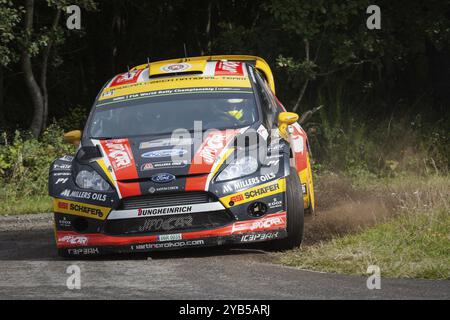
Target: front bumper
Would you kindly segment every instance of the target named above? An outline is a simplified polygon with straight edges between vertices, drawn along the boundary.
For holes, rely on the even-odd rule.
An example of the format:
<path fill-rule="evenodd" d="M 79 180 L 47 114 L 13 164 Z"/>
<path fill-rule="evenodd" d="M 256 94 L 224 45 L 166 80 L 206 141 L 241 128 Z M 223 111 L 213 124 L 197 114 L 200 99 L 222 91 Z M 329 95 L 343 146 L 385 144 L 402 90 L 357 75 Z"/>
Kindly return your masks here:
<path fill-rule="evenodd" d="M 59 252 L 64 255 L 73 256 L 88 256 L 113 253 L 120 253 L 147 252 L 167 250 L 175 250 L 185 248 L 193 248 L 215 246 L 229 244 L 241 244 L 254 243 L 274 240 L 287 237 L 286 226 L 286 212 L 270 214 L 258 219 L 236 222 L 220 228 L 191 232 L 145 236 L 113 236 L 100 233 L 83 234 L 71 231 L 66 231 L 56 230 L 56 242 Z"/>

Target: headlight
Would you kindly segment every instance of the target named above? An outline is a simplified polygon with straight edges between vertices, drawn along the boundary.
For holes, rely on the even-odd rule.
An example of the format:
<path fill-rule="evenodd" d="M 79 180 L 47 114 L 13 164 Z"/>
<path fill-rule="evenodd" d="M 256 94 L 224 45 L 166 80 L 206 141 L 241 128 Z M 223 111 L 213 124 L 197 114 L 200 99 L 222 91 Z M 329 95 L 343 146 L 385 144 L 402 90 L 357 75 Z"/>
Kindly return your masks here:
<path fill-rule="evenodd" d="M 83 189 L 91 189 L 97 191 L 107 191 L 112 190 L 110 186 L 98 173 L 94 171 L 90 172 L 90 171 L 83 170 L 78 173 L 76 177 L 76 182 L 77 186 Z"/>
<path fill-rule="evenodd" d="M 235 161 L 227 166 L 219 175 L 216 180 L 219 182 L 226 181 L 246 176 L 252 174 L 257 171 L 258 167 L 258 162 L 254 157 L 248 156 Z"/>

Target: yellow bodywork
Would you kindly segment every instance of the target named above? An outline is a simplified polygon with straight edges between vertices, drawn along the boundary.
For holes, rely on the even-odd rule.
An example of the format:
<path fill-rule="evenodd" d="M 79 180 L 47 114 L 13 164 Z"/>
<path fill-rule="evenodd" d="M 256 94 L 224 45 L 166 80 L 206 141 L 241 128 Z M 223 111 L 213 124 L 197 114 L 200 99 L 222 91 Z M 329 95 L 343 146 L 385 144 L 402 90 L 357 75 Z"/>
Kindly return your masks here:
<path fill-rule="evenodd" d="M 231 61 L 254 62 L 256 69 L 263 73 L 270 87 L 275 95 L 275 86 L 274 77 L 270 67 L 266 61 L 260 57 L 247 55 L 213 55 L 211 56 L 192 57 L 173 59 L 155 62 L 150 63 L 150 70 L 150 75 L 154 75 L 161 74 L 160 70 L 162 66 L 169 64 L 176 63 L 189 63 L 193 66 L 189 71 L 200 71 L 204 70 L 206 63 L 210 61 L 214 61 L 227 60 Z M 133 68 L 130 71 L 138 70 L 147 68 L 149 64 L 143 64 Z"/>
<path fill-rule="evenodd" d="M 314 187 L 313 180 L 311 163 L 309 153 L 307 153 L 307 168 L 299 172 L 299 176 L 301 183 L 306 185 L 306 192 L 303 196 L 304 204 L 304 208 L 308 210 L 312 213 L 314 212 L 315 204 Z"/>
<path fill-rule="evenodd" d="M 104 90 L 99 98 L 99 102 L 96 107 L 101 107 L 104 100 L 108 100 L 126 96 L 128 101 L 135 99 L 146 98 L 146 96 L 140 96 L 140 93 L 154 91 L 152 92 L 160 91 L 154 96 L 173 95 L 177 93 L 169 92 L 175 88 L 182 94 L 185 93 L 181 90 L 193 87 L 203 88 L 210 87 L 244 88 L 249 88 L 249 92 L 251 92 L 251 84 L 248 77 L 240 77 L 216 76 L 214 77 L 210 76 L 206 77 L 202 76 L 181 76 L 179 77 L 172 77 L 157 79 L 114 87 L 109 87 Z"/>
<path fill-rule="evenodd" d="M 262 198 L 275 195 L 286 191 L 286 179 L 282 177 L 282 179 L 264 184 L 230 195 L 220 198 L 221 203 L 227 208 L 233 207 L 235 205 L 241 205 L 245 203 L 251 202 Z"/>
<path fill-rule="evenodd" d="M 60 199 L 54 198 L 53 201 L 53 211 L 55 212 L 73 215 L 77 216 L 90 218 L 104 221 L 112 209 L 108 207 L 93 205 L 79 202 Z"/>

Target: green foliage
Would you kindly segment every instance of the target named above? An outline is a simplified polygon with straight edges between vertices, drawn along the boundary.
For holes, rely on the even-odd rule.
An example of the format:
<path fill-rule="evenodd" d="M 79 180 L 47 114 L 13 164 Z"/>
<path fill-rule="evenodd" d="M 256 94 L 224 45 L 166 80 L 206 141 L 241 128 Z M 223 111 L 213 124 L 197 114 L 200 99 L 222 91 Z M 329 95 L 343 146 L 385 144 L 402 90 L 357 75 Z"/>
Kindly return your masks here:
<path fill-rule="evenodd" d="M 15 29 L 20 21 L 20 16 L 22 13 L 22 7 L 15 7 L 12 1 L 8 0 L 0 0 L 0 66 L 7 66 L 14 62 L 18 61 L 18 55 L 12 43 L 15 41 L 16 37 Z"/>
<path fill-rule="evenodd" d="M 377 265 L 381 268 L 383 276 L 391 277 L 439 279 L 450 279 L 450 259 L 448 253 L 450 245 L 450 181 L 449 176 L 431 176 L 419 179 L 414 174 L 406 177 L 363 180 L 359 178 L 344 181 L 359 191 L 360 195 L 348 194 L 339 201 L 334 201 L 329 211 L 324 210 L 307 227 L 327 234 L 328 242 L 317 242 L 310 246 L 303 246 L 299 249 L 284 253 L 279 256 L 282 264 L 317 271 L 365 275 L 368 265 Z M 366 225 L 369 219 L 375 220 L 370 225 Z M 389 212 L 385 212 L 387 204 Z M 340 176 L 340 182 L 345 177 Z M 311 237 L 317 236 L 311 233 Z"/>
<path fill-rule="evenodd" d="M 382 9 L 382 30 L 366 29 L 366 7 L 372 3 L 366 0 L 322 0 L 314 1 L 300 0 L 212 1 L 210 6 L 195 0 L 148 2 L 137 0 L 107 1 L 81 0 L 57 0 L 35 1 L 34 25 L 30 35 L 23 32 L 24 2 L 17 0 L 0 0 L 0 66 L 8 66 L 0 71 L 0 123 L 12 132 L 28 127 L 32 112 L 29 98 L 24 92 L 24 83 L 18 59 L 20 50 L 24 48 L 33 54 L 33 71 L 39 71 L 42 52 L 51 39 L 55 40 L 48 67 L 49 119 L 56 119 L 64 131 L 83 128 L 87 111 L 79 106 L 91 105 L 103 84 L 115 74 L 146 61 L 184 56 L 183 42 L 190 56 L 205 54 L 255 54 L 267 59 L 275 74 L 278 97 L 290 111 L 299 98 L 306 81 L 308 85 L 298 109 L 299 113 L 320 105 L 326 106 L 305 126 L 309 133 L 316 171 L 343 171 L 353 176 L 397 176 L 413 172 L 423 175 L 448 172 L 450 151 L 449 122 L 449 84 L 450 21 L 447 16 L 449 4 L 440 0 L 397 2 L 382 0 L 376 3 Z M 46 150 L 61 141 L 59 128 L 58 139 L 45 144 L 45 137 L 36 141 L 23 134 L 0 142 L 0 183 L 12 194 L 44 194 L 48 162 L 65 149 Z M 82 30 L 66 30 L 65 25 L 65 11 L 60 11 L 61 19 L 55 30 L 51 28 L 56 12 L 71 4 L 78 4 L 82 9 Z M 32 154 L 43 161 L 28 159 L 25 154 Z"/>
<path fill-rule="evenodd" d="M 378 265 L 382 270 L 383 276 L 387 277 L 402 278 L 449 279 L 450 275 L 450 263 L 448 253 L 450 242 L 448 236 L 450 232 L 450 215 L 442 209 L 438 209 L 425 214 L 411 215 L 405 215 L 386 223 L 378 225 L 357 235 L 349 235 L 324 244 L 289 253 L 280 258 L 282 263 L 291 266 L 324 272 L 342 273 L 364 275 L 369 265 Z"/>
<path fill-rule="evenodd" d="M 62 119 L 58 121 L 58 126 L 66 132 L 74 130 L 83 130 L 84 126 L 85 126 L 88 115 L 88 111 L 84 108 L 81 106 L 77 106 L 75 107 L 70 109 L 67 115 Z"/>
<path fill-rule="evenodd" d="M 361 18 L 367 7 L 367 1 L 357 0 L 344 2 L 336 0 L 330 1 L 320 0 L 322 1 L 272 0 L 269 9 L 273 14 L 275 19 L 281 23 L 282 30 L 291 36 L 297 44 L 298 51 L 292 56 L 286 57 L 281 54 L 278 58 L 278 67 L 286 69 L 295 87 L 299 85 L 300 81 L 313 80 L 322 75 L 327 75 L 353 65 L 357 65 L 367 62 L 374 62 L 374 59 L 382 56 L 382 47 L 377 45 L 382 43 L 377 40 L 379 36 L 375 33 L 368 32 Z"/>
<path fill-rule="evenodd" d="M 315 161 L 321 165 L 322 170 L 345 172 L 352 176 L 394 176 L 413 173 L 418 175 L 445 174 L 449 172 L 450 166 L 449 160 L 450 150 L 449 144 L 450 134 L 446 129 L 450 125 L 446 123 L 436 124 L 431 125 L 417 122 L 408 117 L 386 120 L 375 123 L 368 121 L 358 121 L 357 118 L 348 113 L 348 108 L 330 102 L 316 117 L 317 121 L 306 124 Z M 412 119 L 421 119 L 420 114 Z"/>
<path fill-rule="evenodd" d="M 4 201 L 8 199 L 22 198 L 34 195 L 46 195 L 47 191 L 47 186 L 48 172 L 51 162 L 60 156 L 74 153 L 74 147 L 63 142 L 63 130 L 56 125 L 51 125 L 44 133 L 41 139 L 37 140 L 26 134 L 16 132 L 11 141 L 9 141 L 5 132 L 2 136 L 2 140 L 0 144 L 0 201 Z"/>
<path fill-rule="evenodd" d="M 47 47 L 52 39 L 54 43 L 57 46 L 64 44 L 66 37 L 67 30 L 62 26 L 65 25 L 59 22 L 54 30 L 51 26 L 52 21 L 51 18 L 48 24 L 40 24 L 33 26 L 31 32 L 20 28 L 10 28 L 15 31 L 15 34 L 11 34 L 12 39 L 15 39 L 20 50 L 27 50 L 32 57 L 36 57 Z M 48 21 L 49 15 L 53 20 L 58 11 L 64 11 L 67 6 L 72 5 L 78 5 L 83 9 L 89 11 L 96 10 L 97 5 L 94 0 L 77 0 L 73 1 L 63 0 L 47 0 L 47 7 L 41 12 L 37 11 L 39 7 L 35 3 L 34 10 L 46 17 L 42 21 Z M 22 14 L 16 14 L 16 24 L 22 19 L 25 12 L 22 6 L 18 9 L 13 9 Z M 60 56 L 56 55 L 53 59 L 61 60 Z"/>

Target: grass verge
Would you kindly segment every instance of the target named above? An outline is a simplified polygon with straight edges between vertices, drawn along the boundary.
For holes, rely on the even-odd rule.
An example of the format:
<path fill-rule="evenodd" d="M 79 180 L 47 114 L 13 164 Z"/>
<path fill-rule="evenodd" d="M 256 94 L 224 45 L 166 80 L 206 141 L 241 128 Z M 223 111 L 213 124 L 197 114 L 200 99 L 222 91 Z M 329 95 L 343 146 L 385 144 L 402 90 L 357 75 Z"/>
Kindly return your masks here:
<path fill-rule="evenodd" d="M 324 208 L 306 229 L 310 231 L 317 230 L 329 230 L 328 238 L 320 236 L 318 241 L 313 241 L 299 249 L 279 254 L 279 262 L 286 265 L 316 271 L 365 275 L 369 265 L 376 265 L 381 268 L 382 276 L 400 278 L 450 279 L 450 177 L 432 177 L 425 179 L 419 179 L 412 177 L 405 177 L 393 180 L 372 181 L 367 185 L 355 180 L 351 185 L 365 197 L 358 205 L 357 193 L 348 191 L 345 202 L 354 204 L 347 206 L 337 205 L 341 212 L 334 211 L 330 208 Z M 368 203 L 378 204 L 383 203 L 388 205 L 369 208 Z M 371 222 L 362 217 L 370 218 Z M 372 199 L 368 199 L 368 193 Z"/>
<path fill-rule="evenodd" d="M 8 199 L 4 199 L 0 203 L 0 215 L 10 215 L 27 214 L 44 213 L 52 211 L 52 199 L 48 196 L 28 196 L 26 197 L 20 197 L 13 200 Z"/>

